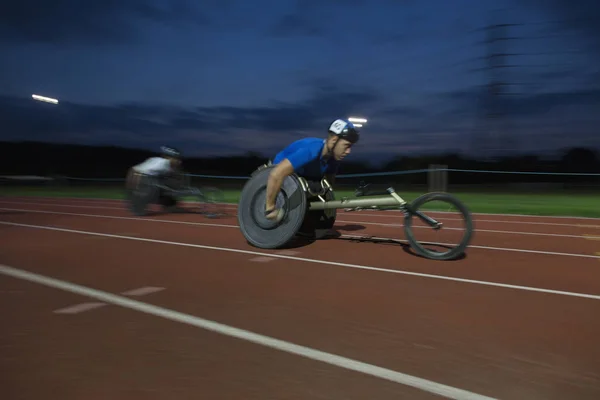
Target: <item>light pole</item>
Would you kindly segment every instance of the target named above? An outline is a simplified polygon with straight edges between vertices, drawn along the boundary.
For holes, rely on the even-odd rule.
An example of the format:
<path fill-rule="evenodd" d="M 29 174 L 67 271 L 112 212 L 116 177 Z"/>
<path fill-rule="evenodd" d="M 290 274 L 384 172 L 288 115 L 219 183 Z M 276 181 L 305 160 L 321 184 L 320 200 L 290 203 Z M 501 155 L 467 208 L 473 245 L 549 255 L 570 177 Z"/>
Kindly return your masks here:
<path fill-rule="evenodd" d="M 349 117 L 348 120 L 354 124 L 354 126 L 359 127 L 361 127 L 364 126 L 362 125 L 367 123 L 367 119 L 363 118 L 353 117 Z"/>
<path fill-rule="evenodd" d="M 30 95 L 33 99 L 33 100 L 52 104 L 57 106 L 59 102 L 58 99 L 48 97 L 35 94 Z M 51 166 L 47 166 L 43 169 L 47 170 L 45 175 L 49 175 L 52 176 L 52 179 L 57 179 L 53 176 L 56 174 L 52 171 L 54 170 L 53 164 L 54 166 L 54 162 L 50 161 Z M 64 112 L 64 108 L 61 112 L 60 110 L 59 113 Z"/>
<path fill-rule="evenodd" d="M 60 102 L 56 99 L 39 95 L 35 94 L 32 94 L 32 98 L 35 100 L 49 103 L 53 104 L 57 104 Z"/>

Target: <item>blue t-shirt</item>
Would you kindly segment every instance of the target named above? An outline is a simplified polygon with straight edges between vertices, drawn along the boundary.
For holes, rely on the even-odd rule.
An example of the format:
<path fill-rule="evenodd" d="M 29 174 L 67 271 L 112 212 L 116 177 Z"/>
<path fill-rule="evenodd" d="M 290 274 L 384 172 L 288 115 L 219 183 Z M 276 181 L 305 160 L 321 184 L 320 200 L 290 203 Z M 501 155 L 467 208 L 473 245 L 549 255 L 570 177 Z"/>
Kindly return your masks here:
<path fill-rule="evenodd" d="M 332 156 L 325 161 L 321 154 L 326 141 L 320 138 L 305 138 L 293 142 L 277 154 L 273 160 L 273 164 L 277 164 L 287 158 L 294 168 L 294 172 L 300 176 L 310 180 L 321 180 L 326 174 L 336 174 L 339 164 Z"/>

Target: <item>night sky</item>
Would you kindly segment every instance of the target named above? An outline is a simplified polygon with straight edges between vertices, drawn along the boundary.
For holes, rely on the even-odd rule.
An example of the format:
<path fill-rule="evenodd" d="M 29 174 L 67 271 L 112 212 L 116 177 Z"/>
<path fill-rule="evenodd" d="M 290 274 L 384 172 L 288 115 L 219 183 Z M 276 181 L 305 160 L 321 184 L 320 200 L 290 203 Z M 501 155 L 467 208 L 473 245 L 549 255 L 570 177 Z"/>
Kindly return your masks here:
<path fill-rule="evenodd" d="M 240 154 L 252 151 L 271 156 L 282 146 L 304 136 L 324 136 L 329 121 L 339 117 L 362 116 L 370 119 L 351 158 L 380 161 L 401 154 L 447 151 L 481 151 L 481 147 L 505 145 L 509 150 L 551 152 L 566 146 L 600 146 L 600 67 L 600 2 L 589 0 L 469 0 L 362 0 L 245 0 L 102 0 L 21 0 L 4 3 L 0 17 L 0 100 L 1 140 L 39 140 L 59 142 L 118 145 L 156 150 L 164 142 L 182 147 L 188 156 Z M 492 129 L 481 118 L 490 107 L 483 96 L 490 72 L 485 69 L 485 26 L 492 22 L 513 24 L 505 41 L 506 63 L 514 67 L 497 70 L 512 95 L 503 96 L 494 106 L 504 116 L 493 126 L 506 134 L 496 142 L 486 141 L 482 132 Z M 60 99 L 59 106 L 32 101 L 33 93 Z"/>

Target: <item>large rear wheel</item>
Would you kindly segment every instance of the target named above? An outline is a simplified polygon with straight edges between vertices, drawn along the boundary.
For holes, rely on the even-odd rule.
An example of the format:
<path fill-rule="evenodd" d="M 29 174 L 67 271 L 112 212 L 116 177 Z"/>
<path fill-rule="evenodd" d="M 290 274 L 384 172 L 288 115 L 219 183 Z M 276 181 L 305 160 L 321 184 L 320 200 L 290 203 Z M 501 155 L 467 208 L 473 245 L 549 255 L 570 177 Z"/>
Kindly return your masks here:
<path fill-rule="evenodd" d="M 276 207 L 284 210 L 284 215 L 281 221 L 273 221 L 265 218 L 265 201 L 268 178 L 273 167 L 267 167 L 257 171 L 244 186 L 241 193 L 237 211 L 240 230 L 248 242 L 255 247 L 266 249 L 272 249 L 284 247 L 292 240 L 299 230 L 304 220 L 308 208 L 306 195 L 298 178 L 293 174 L 286 177 L 276 198 Z"/>

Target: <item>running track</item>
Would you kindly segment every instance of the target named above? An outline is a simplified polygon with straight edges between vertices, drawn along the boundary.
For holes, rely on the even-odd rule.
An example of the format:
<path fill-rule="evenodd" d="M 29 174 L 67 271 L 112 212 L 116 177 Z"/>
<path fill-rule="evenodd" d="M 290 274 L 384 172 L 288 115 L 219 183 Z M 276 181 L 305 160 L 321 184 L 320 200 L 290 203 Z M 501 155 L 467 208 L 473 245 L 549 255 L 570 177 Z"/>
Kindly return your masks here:
<path fill-rule="evenodd" d="M 128 214 L 119 200 L 98 200 L 1 197 L 0 206 L 0 277 L 2 398 L 7 399 L 262 399 L 528 399 L 600 399 L 600 220 L 488 215 L 476 215 L 476 237 L 464 260 L 437 263 L 417 257 L 398 243 L 353 240 L 358 236 L 404 239 L 399 213 L 339 213 L 337 227 L 342 236 L 282 251 L 267 251 L 248 246 L 237 228 L 234 207 L 227 218 L 209 219 L 197 214 L 175 214 L 136 218 Z"/>

